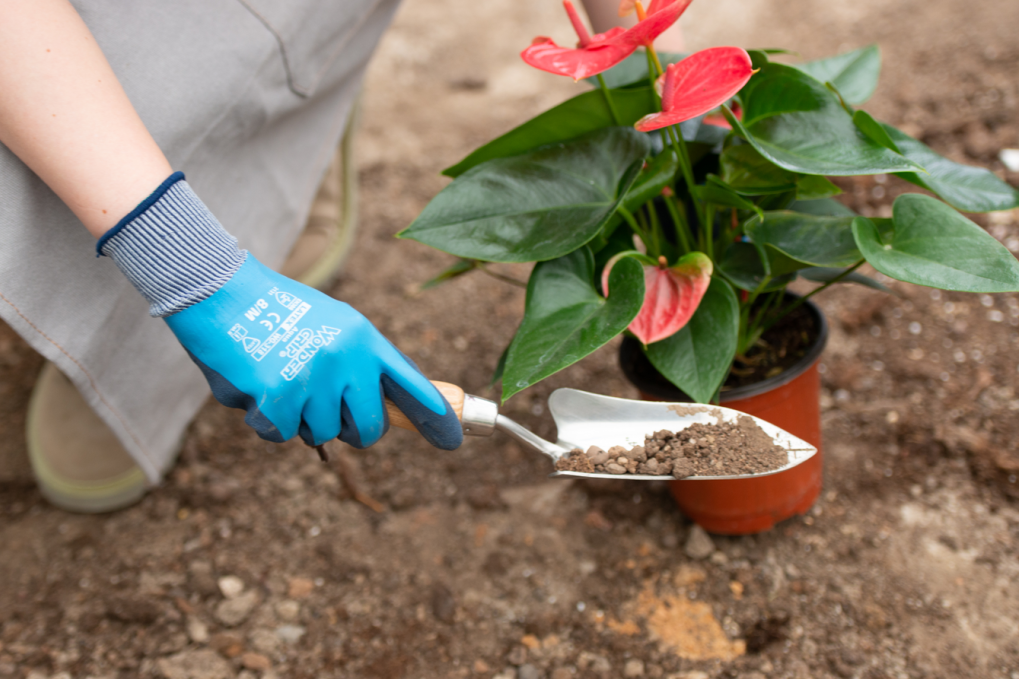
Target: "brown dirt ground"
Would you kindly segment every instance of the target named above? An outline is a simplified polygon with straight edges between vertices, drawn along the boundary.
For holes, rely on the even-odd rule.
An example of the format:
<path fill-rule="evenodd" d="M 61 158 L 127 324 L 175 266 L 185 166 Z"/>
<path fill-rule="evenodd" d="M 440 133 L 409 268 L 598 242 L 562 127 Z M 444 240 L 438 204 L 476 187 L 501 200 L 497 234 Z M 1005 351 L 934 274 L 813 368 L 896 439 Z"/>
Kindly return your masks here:
<path fill-rule="evenodd" d="M 674 677 L 679 679 L 1019 677 L 1019 454 L 1018 295 L 966 296 L 894 284 L 898 297 L 847 287 L 822 299 L 834 332 L 823 360 L 826 487 L 813 511 L 760 536 L 704 540 L 676 510 L 662 486 L 621 481 L 595 485 L 548 480 L 551 464 L 503 437 L 471 441 L 452 454 L 431 450 L 408 432 L 396 431 L 369 452 L 347 454 L 364 489 L 386 506 L 378 515 L 345 496 L 336 474 L 299 443 L 270 447 L 246 430 L 239 415 L 210 402 L 190 429 L 180 463 L 165 484 L 132 509 L 105 517 L 72 516 L 50 508 L 22 478 L 24 404 L 40 361 L 5 326 L 0 329 L 0 566 L 0 677 L 379 677 Z M 514 55 L 537 33 L 567 37 L 569 29 L 554 0 L 407 0 L 370 71 L 362 145 L 363 227 L 356 256 L 333 292 L 362 310 L 429 374 L 489 397 L 488 377 L 521 315 L 522 292 L 478 274 L 425 293 L 417 288 L 450 258 L 393 237 L 443 184 L 436 172 L 475 146 L 575 91 L 573 84 L 523 68 Z M 684 18 L 690 45 L 788 46 L 811 58 L 877 41 L 885 52 L 885 78 L 869 109 L 957 159 L 1001 170 L 997 149 L 1018 146 L 1019 3 L 1009 0 L 865 0 L 843 4 L 819 0 L 698 0 Z M 545 436 L 554 432 L 544 406 L 551 389 L 568 385 L 620 396 L 636 395 L 617 372 L 614 345 L 510 401 L 504 412 Z M 842 181 L 854 208 L 882 215 L 901 186 L 867 179 Z M 1018 212 L 978 219 L 1009 247 L 1019 251 Z M 239 578 L 245 590 L 227 603 L 216 582 L 225 575 Z M 524 278 L 527 269 L 504 266 L 504 272 Z"/>

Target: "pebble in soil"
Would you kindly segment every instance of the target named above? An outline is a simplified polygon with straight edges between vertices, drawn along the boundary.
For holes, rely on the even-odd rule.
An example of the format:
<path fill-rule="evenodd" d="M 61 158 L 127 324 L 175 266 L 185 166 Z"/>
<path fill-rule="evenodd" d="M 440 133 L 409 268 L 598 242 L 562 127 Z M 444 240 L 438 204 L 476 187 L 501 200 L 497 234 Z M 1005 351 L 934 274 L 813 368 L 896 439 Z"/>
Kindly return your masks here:
<path fill-rule="evenodd" d="M 555 463 L 557 470 L 587 473 L 632 474 L 668 476 L 683 478 L 694 476 L 724 476 L 762 473 L 780 468 L 788 463 L 788 452 L 763 431 L 750 416 L 739 416 L 737 421 L 712 424 L 695 423 L 679 432 L 661 430 L 645 437 L 644 445 L 630 448 L 615 445 L 607 451 L 593 445 L 585 452 L 580 449 L 575 449 Z"/>

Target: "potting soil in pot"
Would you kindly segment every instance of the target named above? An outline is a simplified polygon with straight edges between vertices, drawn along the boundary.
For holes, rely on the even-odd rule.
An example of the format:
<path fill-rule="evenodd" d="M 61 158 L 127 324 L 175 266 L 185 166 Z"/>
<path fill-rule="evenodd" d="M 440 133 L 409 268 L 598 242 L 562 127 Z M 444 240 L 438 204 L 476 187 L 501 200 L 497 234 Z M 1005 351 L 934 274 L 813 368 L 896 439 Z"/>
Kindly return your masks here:
<path fill-rule="evenodd" d="M 678 432 L 661 430 L 645 437 L 645 444 L 628 449 L 621 446 L 615 446 L 606 451 L 594 445 L 586 451 L 575 449 L 556 463 L 556 470 L 594 473 L 658 475 L 675 477 L 736 475 L 761 473 L 777 469 L 788 463 L 788 453 L 757 425 L 751 417 L 740 416 L 735 423 L 704 424 L 696 423 Z"/>

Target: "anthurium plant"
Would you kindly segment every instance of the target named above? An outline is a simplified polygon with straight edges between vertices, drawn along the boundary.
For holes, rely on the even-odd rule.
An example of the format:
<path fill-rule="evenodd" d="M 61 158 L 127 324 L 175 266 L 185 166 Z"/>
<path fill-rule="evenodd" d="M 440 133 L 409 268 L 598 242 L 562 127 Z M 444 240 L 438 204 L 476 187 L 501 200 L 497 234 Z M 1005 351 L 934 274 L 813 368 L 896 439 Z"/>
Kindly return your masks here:
<path fill-rule="evenodd" d="M 686 55 L 656 53 L 653 40 L 679 18 L 691 0 L 653 0 L 646 10 L 639 0 L 623 0 L 621 9 L 638 13 L 637 25 L 591 36 L 569 0 L 564 6 L 579 38 L 576 47 L 563 47 L 541 36 L 520 54 L 530 66 L 587 83 L 591 88 L 491 141 L 443 172 L 453 180 L 401 234 L 461 258 L 436 281 L 485 268 L 489 262 L 536 262 L 528 282 L 524 317 L 499 366 L 504 400 L 586 356 L 623 332 L 636 337 L 653 366 L 696 402 L 715 400 L 732 367 L 761 345 L 763 334 L 806 298 L 786 295 L 786 286 L 799 277 L 822 283 L 814 292 L 844 281 L 882 287 L 856 270 L 866 263 L 892 279 L 949 290 L 989 293 L 1019 290 L 1019 266 L 1014 255 L 963 214 L 1019 207 L 1019 192 L 987 170 L 951 162 L 910 136 L 857 108 L 875 91 L 881 60 L 876 45 L 814 62 L 791 65 L 771 61 L 780 51 L 717 47 Z M 898 196 L 890 218 L 866 218 L 831 199 L 841 191 L 828 177 L 894 174 L 927 191 Z"/>

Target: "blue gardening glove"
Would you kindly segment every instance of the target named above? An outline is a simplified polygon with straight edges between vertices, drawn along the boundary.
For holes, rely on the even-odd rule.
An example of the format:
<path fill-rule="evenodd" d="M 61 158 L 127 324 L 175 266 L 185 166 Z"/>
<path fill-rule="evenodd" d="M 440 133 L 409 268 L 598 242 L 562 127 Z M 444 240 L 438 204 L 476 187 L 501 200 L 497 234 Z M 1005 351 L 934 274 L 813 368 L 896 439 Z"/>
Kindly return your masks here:
<path fill-rule="evenodd" d="M 175 173 L 119 224 L 99 240 L 98 251 L 111 258 L 149 302 L 151 315 L 162 317 L 203 372 L 220 404 L 247 410 L 246 422 L 264 439 L 280 443 L 298 434 L 311 446 L 336 438 L 359 448 L 374 444 L 390 427 L 382 398 L 389 397 L 433 446 L 453 450 L 462 443 L 462 429 L 454 411 L 416 366 L 375 329 L 366 318 L 348 305 L 268 269 L 247 252 L 242 251 L 191 190 L 181 173 Z"/>

